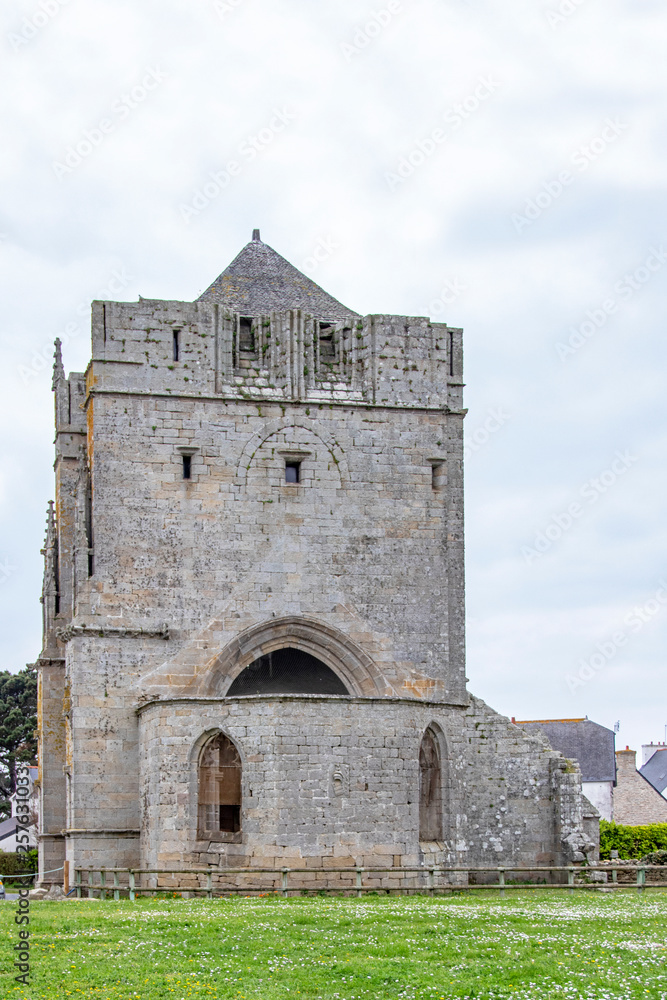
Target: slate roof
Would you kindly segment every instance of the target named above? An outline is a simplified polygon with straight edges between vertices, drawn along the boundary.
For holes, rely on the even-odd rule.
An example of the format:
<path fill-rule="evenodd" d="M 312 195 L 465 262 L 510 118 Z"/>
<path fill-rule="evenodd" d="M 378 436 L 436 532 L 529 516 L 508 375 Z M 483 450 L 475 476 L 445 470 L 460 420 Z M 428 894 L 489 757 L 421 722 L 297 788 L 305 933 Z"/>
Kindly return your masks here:
<path fill-rule="evenodd" d="M 342 321 L 359 316 L 331 296 L 268 245 L 262 242 L 257 229 L 253 235 L 253 240 L 245 246 L 233 261 L 199 298 L 199 301 L 220 303 L 231 311 L 252 317 L 276 311 L 300 308 L 321 320 Z"/>
<path fill-rule="evenodd" d="M 667 749 L 661 749 L 656 751 L 650 759 L 639 769 L 639 773 L 661 794 L 667 787 Z"/>
<path fill-rule="evenodd" d="M 615 732 L 587 719 L 539 720 L 519 721 L 515 723 L 531 733 L 539 729 L 547 738 L 552 747 L 560 752 L 567 758 L 578 762 L 582 773 L 582 781 L 616 781 L 615 750 Z"/>
<path fill-rule="evenodd" d="M 16 834 L 17 827 L 18 823 L 16 817 L 11 817 L 0 822 L 0 842 Z"/>

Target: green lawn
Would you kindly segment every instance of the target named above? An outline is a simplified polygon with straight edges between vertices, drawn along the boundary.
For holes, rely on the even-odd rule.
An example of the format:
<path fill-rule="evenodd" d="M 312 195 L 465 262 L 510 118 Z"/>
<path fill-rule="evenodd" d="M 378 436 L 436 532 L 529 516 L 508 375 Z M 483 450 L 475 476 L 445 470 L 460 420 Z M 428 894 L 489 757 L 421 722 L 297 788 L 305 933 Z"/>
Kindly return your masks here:
<path fill-rule="evenodd" d="M 539 890 L 532 894 L 518 891 L 503 898 L 485 892 L 438 898 L 248 898 L 216 900 L 176 900 L 35 902 L 31 904 L 32 984 L 27 988 L 14 983 L 11 965 L 16 933 L 13 902 L 0 904 L 0 929 L 5 943 L 0 970 L 0 997 L 36 1000 L 88 997 L 104 1000 L 188 1000 L 192 998 L 366 1000 L 371 997 L 398 1000 L 456 998 L 591 998 L 667 998 L 667 892 L 556 893 Z"/>

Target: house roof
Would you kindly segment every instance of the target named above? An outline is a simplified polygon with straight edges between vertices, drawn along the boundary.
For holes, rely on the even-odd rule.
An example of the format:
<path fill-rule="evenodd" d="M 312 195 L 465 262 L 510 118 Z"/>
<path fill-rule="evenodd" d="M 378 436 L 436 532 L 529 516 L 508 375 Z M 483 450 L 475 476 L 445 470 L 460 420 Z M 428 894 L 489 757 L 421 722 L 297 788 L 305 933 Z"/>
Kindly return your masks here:
<path fill-rule="evenodd" d="M 321 320 L 344 321 L 358 315 L 331 296 L 268 245 L 262 242 L 259 236 L 259 230 L 255 230 L 252 241 L 245 246 L 231 263 L 198 299 L 203 302 L 217 302 L 233 312 L 252 317 L 290 309 L 301 309 Z"/>
<path fill-rule="evenodd" d="M 14 817 L 10 817 L 0 822 L 0 842 L 16 834 L 17 827 L 17 819 Z"/>
<path fill-rule="evenodd" d="M 518 721 L 514 723 L 531 732 L 539 730 L 545 735 L 552 747 L 560 752 L 567 758 L 578 762 L 582 773 L 582 781 L 616 781 L 615 748 L 615 732 L 585 718 L 583 719 L 539 720 Z"/>
<path fill-rule="evenodd" d="M 657 750 L 647 762 L 639 769 L 639 773 L 661 794 L 667 787 L 667 748 Z"/>

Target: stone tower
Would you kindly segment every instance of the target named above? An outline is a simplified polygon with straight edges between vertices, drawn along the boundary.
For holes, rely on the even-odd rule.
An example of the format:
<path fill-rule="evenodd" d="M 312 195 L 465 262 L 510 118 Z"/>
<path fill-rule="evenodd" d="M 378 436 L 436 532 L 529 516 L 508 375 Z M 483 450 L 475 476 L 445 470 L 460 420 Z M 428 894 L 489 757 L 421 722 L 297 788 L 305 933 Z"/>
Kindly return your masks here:
<path fill-rule="evenodd" d="M 56 507 L 49 514 L 45 552 L 44 645 L 40 659 L 41 869 L 46 874 L 60 865 L 155 866 L 325 864 L 416 864 L 427 855 L 432 863 L 559 863 L 585 848 L 578 773 L 539 737 L 529 736 L 467 693 L 465 678 L 461 331 L 419 316 L 360 315 L 340 304 L 260 240 L 258 233 L 197 301 L 93 302 L 92 357 L 86 373 L 65 376 L 58 347 L 54 372 L 56 423 Z"/>

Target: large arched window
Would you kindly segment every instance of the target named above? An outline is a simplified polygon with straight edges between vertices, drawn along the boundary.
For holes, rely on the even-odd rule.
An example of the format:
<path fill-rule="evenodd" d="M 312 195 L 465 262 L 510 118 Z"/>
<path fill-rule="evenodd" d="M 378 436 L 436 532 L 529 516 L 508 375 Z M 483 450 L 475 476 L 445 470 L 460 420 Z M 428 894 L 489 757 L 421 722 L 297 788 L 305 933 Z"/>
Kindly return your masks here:
<path fill-rule="evenodd" d="M 420 778 L 419 799 L 419 841 L 441 841 L 443 837 L 443 829 L 442 776 L 439 747 L 435 734 L 431 729 L 427 729 L 421 743 L 419 755 Z"/>
<path fill-rule="evenodd" d="M 230 739 L 221 733 L 207 742 L 201 751 L 198 770 L 198 839 L 221 840 L 221 835 L 235 834 L 241 831 L 241 760 L 237 749 Z"/>
<path fill-rule="evenodd" d="M 267 694 L 314 694 L 347 695 L 348 690 L 336 673 L 316 657 L 299 649 L 287 647 L 279 649 L 258 658 L 236 677 L 228 691 L 227 696 Z"/>

